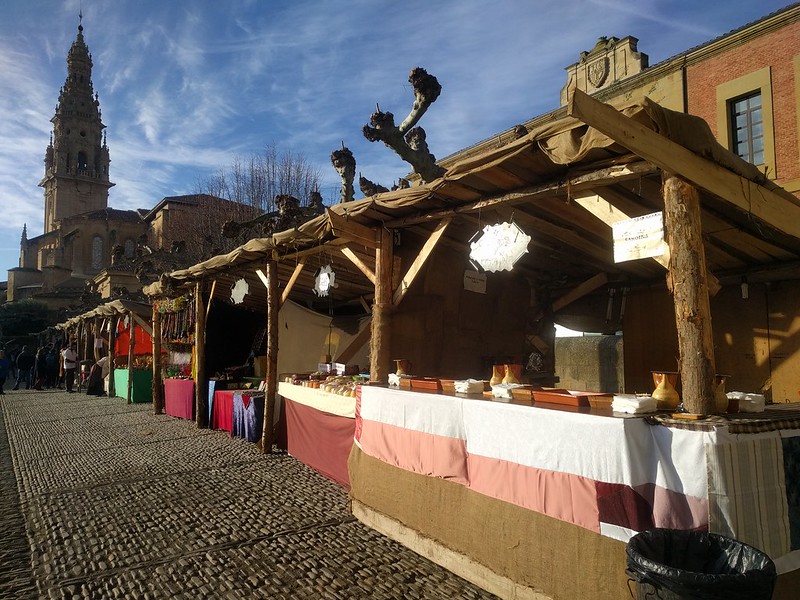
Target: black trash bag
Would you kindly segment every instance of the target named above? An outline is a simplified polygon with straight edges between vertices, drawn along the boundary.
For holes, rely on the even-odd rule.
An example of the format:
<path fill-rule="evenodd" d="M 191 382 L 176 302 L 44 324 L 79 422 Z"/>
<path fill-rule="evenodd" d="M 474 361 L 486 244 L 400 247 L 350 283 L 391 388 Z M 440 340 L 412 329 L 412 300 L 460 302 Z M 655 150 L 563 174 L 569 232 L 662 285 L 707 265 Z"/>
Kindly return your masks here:
<path fill-rule="evenodd" d="M 690 531 L 667 529 L 653 529 L 635 535 L 627 544 L 627 574 L 639 584 L 639 598 L 718 600 L 771 600 L 777 574 L 774 563 L 765 553 L 753 547 L 722 535 Z"/>

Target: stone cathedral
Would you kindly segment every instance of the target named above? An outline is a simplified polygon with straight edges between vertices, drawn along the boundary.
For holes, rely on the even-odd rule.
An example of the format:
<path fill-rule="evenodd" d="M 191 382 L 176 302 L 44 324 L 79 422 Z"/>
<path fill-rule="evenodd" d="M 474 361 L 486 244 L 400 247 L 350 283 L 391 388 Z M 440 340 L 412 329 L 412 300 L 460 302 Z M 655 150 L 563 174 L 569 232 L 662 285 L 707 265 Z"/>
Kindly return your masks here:
<path fill-rule="evenodd" d="M 45 151 L 44 176 L 38 185 L 44 189 L 44 226 L 42 235 L 28 238 L 26 227 L 21 233 L 19 267 L 9 270 L 7 300 L 12 301 L 35 297 L 54 308 L 70 305 L 83 292 L 87 282 L 109 266 L 112 246 L 120 245 L 127 256 L 133 256 L 137 241 L 147 230 L 147 225 L 138 211 L 113 209 L 108 206 L 109 189 L 114 185 L 109 178 L 110 156 L 105 136 L 98 95 L 92 90 L 92 58 L 83 36 L 83 25 L 79 24 L 76 37 L 67 54 L 67 77 L 60 91 L 52 122 L 51 140 Z"/>

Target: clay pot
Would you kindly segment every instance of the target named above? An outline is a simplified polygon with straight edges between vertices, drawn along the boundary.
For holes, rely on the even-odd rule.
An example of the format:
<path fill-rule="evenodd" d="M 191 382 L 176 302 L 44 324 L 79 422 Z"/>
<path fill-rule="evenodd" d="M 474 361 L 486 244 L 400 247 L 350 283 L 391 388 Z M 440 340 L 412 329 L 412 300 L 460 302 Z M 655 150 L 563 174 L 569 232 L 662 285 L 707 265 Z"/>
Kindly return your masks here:
<path fill-rule="evenodd" d="M 679 395 L 676 389 L 679 376 L 679 372 L 652 371 L 653 380 L 655 385 L 655 391 L 651 394 L 657 401 L 657 408 L 660 410 L 676 410 L 680 401 Z"/>

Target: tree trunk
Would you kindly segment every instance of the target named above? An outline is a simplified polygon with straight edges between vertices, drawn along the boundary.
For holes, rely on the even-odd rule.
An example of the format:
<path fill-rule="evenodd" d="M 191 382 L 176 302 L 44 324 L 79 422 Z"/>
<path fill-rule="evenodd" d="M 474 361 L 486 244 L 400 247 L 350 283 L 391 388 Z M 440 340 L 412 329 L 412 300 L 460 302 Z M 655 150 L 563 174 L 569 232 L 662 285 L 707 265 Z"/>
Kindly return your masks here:
<path fill-rule="evenodd" d="M 680 360 L 683 403 L 688 413 L 706 415 L 715 413 L 714 389 L 715 365 L 706 263 L 701 228 L 699 194 L 695 188 L 676 176 L 664 172 L 663 181 L 665 225 L 670 252 L 669 272 L 668 276 L 674 302 Z"/>
<path fill-rule="evenodd" d="M 393 232 L 384 228 L 380 228 L 378 248 L 376 250 L 375 295 L 372 313 L 370 351 L 370 381 L 384 383 L 388 382 L 388 376 L 391 359 L 391 314 L 393 306 L 392 274 L 393 260 Z"/>
<path fill-rule="evenodd" d="M 203 297 L 204 287 L 203 280 L 196 282 L 195 291 L 196 314 L 195 333 L 195 358 L 196 362 L 195 375 L 195 398 L 196 424 L 199 429 L 207 426 L 207 396 L 205 368 L 205 333 L 206 313 L 205 302 Z"/>
<path fill-rule="evenodd" d="M 265 402 L 264 416 L 262 432 L 262 453 L 271 453 L 275 439 L 274 425 L 275 402 L 277 391 L 278 336 L 279 328 L 278 312 L 279 314 L 281 296 L 278 289 L 277 263 L 273 260 L 268 260 L 266 266 L 267 288 L 267 326 L 266 373 Z"/>
<path fill-rule="evenodd" d="M 134 371 L 133 367 L 134 357 L 135 335 L 135 323 L 132 311 L 129 311 L 128 315 L 129 323 L 129 332 L 130 338 L 129 342 L 128 363 L 128 375 L 127 398 L 127 403 L 131 405 L 132 401 L 133 375 Z"/>
<path fill-rule="evenodd" d="M 116 335 L 118 323 L 118 317 L 113 315 L 110 318 L 109 341 L 108 355 L 109 365 L 109 372 L 108 395 L 110 397 L 116 396 L 115 383 L 114 379 L 116 340 Z"/>
<path fill-rule="evenodd" d="M 152 387 L 153 410 L 155 415 L 161 414 L 164 408 L 163 387 L 161 376 L 161 315 L 155 303 L 152 305 L 152 349 L 153 355 L 152 366 L 153 370 Z"/>

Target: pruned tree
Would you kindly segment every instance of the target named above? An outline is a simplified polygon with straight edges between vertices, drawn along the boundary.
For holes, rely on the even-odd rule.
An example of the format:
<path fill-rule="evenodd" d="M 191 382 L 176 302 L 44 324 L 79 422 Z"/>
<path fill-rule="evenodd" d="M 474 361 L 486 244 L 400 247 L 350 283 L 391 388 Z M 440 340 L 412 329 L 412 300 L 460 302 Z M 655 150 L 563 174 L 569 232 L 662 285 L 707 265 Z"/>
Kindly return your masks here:
<path fill-rule="evenodd" d="M 366 197 L 381 193 L 388 192 L 388 188 L 374 182 L 360 175 L 359 180 L 359 187 L 361 191 L 364 195 Z"/>
<path fill-rule="evenodd" d="M 279 210 L 261 214 L 245 222 L 229 221 L 224 223 L 222 229 L 222 235 L 227 238 L 234 238 L 257 228 L 262 236 L 267 236 L 296 227 L 308 220 L 324 212 L 324 205 L 321 194 L 317 191 L 313 191 L 307 206 L 302 207 L 299 200 L 289 195 L 277 195 L 274 202 Z"/>
<path fill-rule="evenodd" d="M 342 184 L 340 196 L 340 202 L 352 201 L 354 198 L 354 188 L 353 184 L 355 176 L 356 162 L 352 152 L 342 143 L 342 149 L 333 151 L 330 158 L 333 166 L 341 178 Z"/>
<path fill-rule="evenodd" d="M 393 150 L 404 160 L 409 163 L 424 182 L 430 182 L 440 177 L 445 173 L 445 169 L 436 164 L 435 156 L 428 149 L 425 131 L 416 125 L 433 102 L 437 99 L 441 92 L 441 86 L 436 78 L 420 66 L 411 71 L 409 80 L 414 90 L 415 99 L 410 113 L 398 127 L 394 122 L 394 115 L 390 112 L 381 112 L 379 105 L 370 118 L 370 125 L 363 126 L 363 135 L 371 142 L 380 141 Z"/>
<path fill-rule="evenodd" d="M 273 145 L 267 145 L 262 153 L 244 159 L 237 157 L 229 167 L 198 183 L 198 189 L 203 193 L 231 201 L 232 205 L 227 207 L 220 205 L 218 210 L 208 210 L 208 217 L 195 235 L 195 240 L 187 240 L 190 244 L 195 241 L 216 254 L 230 250 L 243 241 L 245 236 L 263 236 L 278 231 L 274 219 L 280 211 L 276 199 L 286 197 L 296 199 L 301 217 L 321 213 L 323 209 L 322 199 L 319 193 L 320 179 L 319 173 L 302 154 L 291 151 L 280 151 Z"/>

